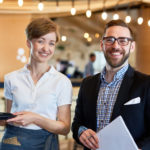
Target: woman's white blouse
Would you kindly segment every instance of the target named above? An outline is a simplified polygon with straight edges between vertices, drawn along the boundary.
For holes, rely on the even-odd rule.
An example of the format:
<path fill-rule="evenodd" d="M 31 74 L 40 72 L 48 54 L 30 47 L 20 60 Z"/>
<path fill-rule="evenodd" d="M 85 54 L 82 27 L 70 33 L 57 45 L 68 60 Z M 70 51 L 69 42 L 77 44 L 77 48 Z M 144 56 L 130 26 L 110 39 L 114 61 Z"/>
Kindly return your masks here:
<path fill-rule="evenodd" d="M 11 100 L 12 100 L 12 104 L 11 113 L 15 112 L 26 111 L 34 112 L 40 115 L 53 120 L 56 120 L 58 107 L 63 105 L 70 104 L 71 104 L 72 100 L 72 86 L 70 81 L 66 76 L 61 73 L 57 71 L 56 71 L 54 67 L 51 67 L 49 71 L 44 74 L 37 83 L 36 86 L 34 83 L 31 77 L 30 72 L 27 68 L 27 66 L 25 66 L 25 67 L 21 69 L 8 74 L 5 76 L 4 87 L 4 94 L 6 99 Z M 34 129 L 39 129 L 41 128 L 33 124 L 32 124 L 25 127 L 23 128 Z"/>

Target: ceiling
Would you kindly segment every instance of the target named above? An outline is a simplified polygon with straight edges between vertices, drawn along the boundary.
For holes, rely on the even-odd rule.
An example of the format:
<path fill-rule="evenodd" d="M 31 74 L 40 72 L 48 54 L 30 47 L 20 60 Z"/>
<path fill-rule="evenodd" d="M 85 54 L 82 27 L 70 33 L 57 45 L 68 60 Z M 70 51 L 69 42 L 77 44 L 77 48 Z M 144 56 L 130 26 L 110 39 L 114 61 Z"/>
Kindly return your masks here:
<path fill-rule="evenodd" d="M 75 7 L 77 11 L 77 15 L 85 13 L 88 7 L 88 2 L 90 2 L 90 8 L 92 11 L 93 12 L 102 11 L 105 6 L 105 9 L 110 10 L 115 8 L 117 9 L 124 8 L 129 6 L 131 7 L 136 6 L 142 3 L 150 4 L 150 0 L 108 0 L 41 0 L 42 1 L 44 5 L 44 9 L 43 11 L 39 11 L 37 7 L 38 4 L 40 0 L 28 0 L 24 0 L 23 6 L 21 7 L 18 6 L 18 0 L 3 0 L 3 3 L 0 4 L 0 13 L 7 14 L 11 13 L 12 14 L 48 14 L 52 17 L 70 16 L 70 10 L 72 7 L 72 1 L 74 1 L 74 7 Z"/>
<path fill-rule="evenodd" d="M 34 17 L 38 17 L 41 15 L 45 15 L 53 19 L 61 27 L 60 29 L 61 35 L 65 35 L 73 38 L 77 41 L 83 43 L 88 44 L 87 40 L 82 36 L 85 32 L 89 33 L 92 38 L 92 43 L 98 43 L 103 32 L 104 24 L 105 26 L 106 21 L 102 20 L 101 17 L 101 12 L 103 11 L 104 7 L 109 13 L 109 17 L 107 21 L 112 19 L 112 17 L 113 13 L 117 10 L 122 10 L 124 11 L 119 11 L 120 18 L 124 19 L 127 14 L 127 7 L 131 9 L 130 13 L 134 19 L 133 19 L 132 23 L 130 23 L 131 28 L 136 32 L 136 27 L 137 25 L 136 20 L 138 16 L 138 14 L 137 9 L 132 9 L 135 8 L 139 8 L 142 4 L 149 7 L 150 3 L 150 0 L 96 0 L 90 0 L 90 8 L 92 11 L 92 17 L 90 18 L 86 18 L 85 13 L 87 9 L 88 5 L 88 0 L 74 0 L 74 7 L 76 8 L 77 12 L 75 16 L 71 16 L 70 11 L 70 10 L 72 6 L 72 0 L 41 0 L 44 4 L 44 9 L 43 11 L 39 11 L 37 7 L 39 0 L 24 0 L 24 3 L 22 7 L 18 7 L 18 0 L 3 0 L 3 3 L 0 4 L 0 14 L 30 14 Z M 99 38 L 95 38 L 95 36 L 96 32 L 97 33 L 101 34 Z M 57 9 L 57 3 L 59 7 Z"/>

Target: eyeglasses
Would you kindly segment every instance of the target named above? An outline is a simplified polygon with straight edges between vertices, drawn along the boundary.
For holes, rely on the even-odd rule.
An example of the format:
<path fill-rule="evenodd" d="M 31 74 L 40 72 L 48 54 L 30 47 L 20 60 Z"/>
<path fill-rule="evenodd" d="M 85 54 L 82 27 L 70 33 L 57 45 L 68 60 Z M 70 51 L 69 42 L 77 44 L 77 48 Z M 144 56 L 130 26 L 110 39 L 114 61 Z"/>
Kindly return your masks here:
<path fill-rule="evenodd" d="M 133 39 L 132 38 L 124 37 L 114 38 L 116 37 L 110 36 L 108 37 L 103 37 L 103 40 L 104 44 L 108 45 L 109 46 L 114 44 L 117 39 L 118 44 L 122 46 L 124 46 L 128 45 L 131 40 L 132 43 Z"/>

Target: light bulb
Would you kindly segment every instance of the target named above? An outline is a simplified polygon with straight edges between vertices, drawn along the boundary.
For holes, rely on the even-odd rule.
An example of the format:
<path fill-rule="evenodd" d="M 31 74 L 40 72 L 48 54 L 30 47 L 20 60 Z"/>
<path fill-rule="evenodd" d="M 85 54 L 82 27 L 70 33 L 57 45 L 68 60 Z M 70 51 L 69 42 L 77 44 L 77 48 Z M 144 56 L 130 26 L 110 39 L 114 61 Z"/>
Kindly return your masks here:
<path fill-rule="evenodd" d="M 131 16 L 126 16 L 125 21 L 126 23 L 130 23 L 131 21 Z"/>
<path fill-rule="evenodd" d="M 108 16 L 106 12 L 103 12 L 101 16 L 103 20 L 106 20 Z"/>
<path fill-rule="evenodd" d="M 91 10 L 87 10 L 86 13 L 87 18 L 90 18 L 92 14 Z"/>
<path fill-rule="evenodd" d="M 3 3 L 3 0 L 0 0 L 0 3 Z"/>
<path fill-rule="evenodd" d="M 89 37 L 89 33 L 84 33 L 84 38 L 88 38 Z"/>
<path fill-rule="evenodd" d="M 148 26 L 150 26 L 150 20 L 148 20 Z"/>
<path fill-rule="evenodd" d="M 41 12 L 44 8 L 44 5 L 41 1 L 38 5 L 38 8 Z"/>
<path fill-rule="evenodd" d="M 20 8 L 21 7 L 23 6 L 23 0 L 18 0 L 18 4 Z"/>
<path fill-rule="evenodd" d="M 118 20 L 119 19 L 119 15 L 117 13 L 113 15 L 113 18 L 114 20 Z"/>
<path fill-rule="evenodd" d="M 67 39 L 67 37 L 63 35 L 61 38 L 61 39 L 64 43 Z"/>
<path fill-rule="evenodd" d="M 91 36 L 90 38 L 89 36 L 87 39 L 88 42 L 91 42 L 92 40 Z"/>
<path fill-rule="evenodd" d="M 76 14 L 76 10 L 73 6 L 73 8 L 71 8 L 71 15 L 75 15 Z"/>
<path fill-rule="evenodd" d="M 96 33 L 95 36 L 97 38 L 99 38 L 100 34 L 99 36 L 99 33 Z"/>
<path fill-rule="evenodd" d="M 143 22 L 143 18 L 141 17 L 139 17 L 137 21 L 140 26 Z"/>

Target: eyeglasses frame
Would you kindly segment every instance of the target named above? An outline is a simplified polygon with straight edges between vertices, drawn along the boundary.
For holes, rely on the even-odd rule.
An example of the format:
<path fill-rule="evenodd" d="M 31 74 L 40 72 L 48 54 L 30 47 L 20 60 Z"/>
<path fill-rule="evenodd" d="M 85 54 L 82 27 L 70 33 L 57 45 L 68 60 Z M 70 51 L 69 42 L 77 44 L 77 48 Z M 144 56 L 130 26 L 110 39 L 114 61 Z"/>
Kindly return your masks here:
<path fill-rule="evenodd" d="M 113 45 L 115 42 L 116 40 L 120 46 L 127 46 L 131 40 L 131 42 L 135 41 L 131 38 L 127 37 L 120 37 L 116 38 L 112 36 L 107 36 L 109 37 L 103 37 L 102 39 L 103 43 L 105 39 L 109 38 L 113 38 L 114 40 L 115 41 L 111 44 L 105 44 L 110 46 Z M 118 41 L 118 39 L 127 39 L 128 40 L 128 44 L 124 45 L 121 45 Z"/>

